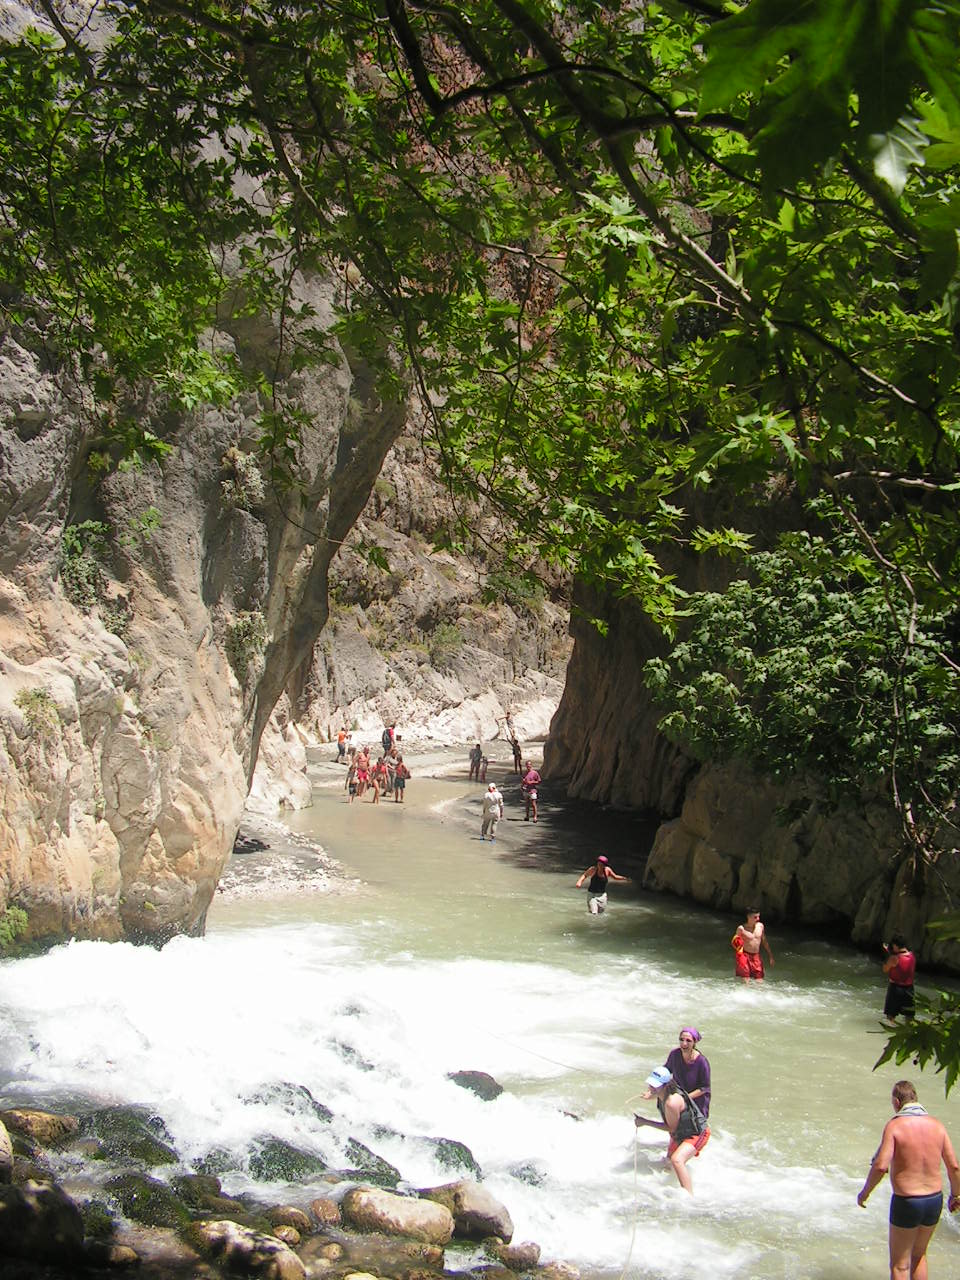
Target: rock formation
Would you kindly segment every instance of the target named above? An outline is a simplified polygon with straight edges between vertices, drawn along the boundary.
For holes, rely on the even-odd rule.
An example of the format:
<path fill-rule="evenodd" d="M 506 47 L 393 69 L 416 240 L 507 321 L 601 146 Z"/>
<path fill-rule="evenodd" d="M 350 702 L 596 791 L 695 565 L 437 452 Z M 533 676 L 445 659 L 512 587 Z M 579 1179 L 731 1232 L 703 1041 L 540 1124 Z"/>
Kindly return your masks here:
<path fill-rule="evenodd" d="M 866 796 L 837 808 L 801 779 L 791 789 L 767 783 L 737 763 L 696 764 L 657 732 L 658 714 L 642 682 L 642 665 L 665 647 L 655 630 L 628 605 L 612 606 L 580 594 L 587 611 L 600 610 L 610 623 L 606 637 L 584 621 L 574 623 L 575 644 L 563 697 L 546 746 L 544 773 L 555 781 L 565 779 L 570 793 L 597 803 L 655 811 L 665 820 L 657 831 L 645 871 L 644 886 L 685 896 L 715 909 L 737 911 L 756 903 L 770 919 L 815 926 L 864 946 L 877 943 L 902 930 L 925 961 L 960 970 L 960 945 L 932 940 L 922 926 L 950 910 L 960 891 L 960 866 L 954 855 L 944 853 L 934 868 L 915 867 L 904 856 L 895 815 L 884 798 Z"/>

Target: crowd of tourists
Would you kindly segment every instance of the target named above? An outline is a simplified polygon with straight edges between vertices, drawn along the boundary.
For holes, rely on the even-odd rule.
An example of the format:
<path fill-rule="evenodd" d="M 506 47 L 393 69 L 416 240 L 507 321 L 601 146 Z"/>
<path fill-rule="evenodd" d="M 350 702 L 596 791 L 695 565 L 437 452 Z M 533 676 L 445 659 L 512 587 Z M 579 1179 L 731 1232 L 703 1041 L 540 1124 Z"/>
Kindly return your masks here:
<path fill-rule="evenodd" d="M 406 785 L 411 773 L 400 752 L 396 724 L 385 726 L 381 738 L 382 753 L 373 762 L 369 745 L 353 746 L 350 742 L 351 735 L 345 727 L 338 732 L 336 762 L 347 765 L 344 787 L 350 803 L 368 796 L 372 803 L 378 803 L 382 795 L 391 797 L 395 803 L 403 803 Z"/>

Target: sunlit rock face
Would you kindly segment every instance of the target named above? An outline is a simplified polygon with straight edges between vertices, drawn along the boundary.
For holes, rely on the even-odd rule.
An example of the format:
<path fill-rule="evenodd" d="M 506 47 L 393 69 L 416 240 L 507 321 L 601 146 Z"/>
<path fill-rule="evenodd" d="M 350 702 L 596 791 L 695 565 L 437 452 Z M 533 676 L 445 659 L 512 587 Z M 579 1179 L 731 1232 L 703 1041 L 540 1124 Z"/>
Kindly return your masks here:
<path fill-rule="evenodd" d="M 178 931 L 198 932 L 235 836 L 257 747 L 290 668 L 290 649 L 275 641 L 295 630 L 307 654 L 326 617 L 325 579 L 330 560 L 367 499 L 385 454 L 404 424 L 405 407 L 381 405 L 369 378 L 344 355 L 321 370 L 292 373 L 282 389 L 309 417 L 298 459 L 297 521 L 265 485 L 255 454 L 262 408 L 256 397 L 202 414 L 180 416 L 160 399 L 124 408 L 171 448 L 163 459 L 124 469 L 98 467 L 96 449 L 101 409 L 60 369 L 50 369 L 27 335 L 5 337 L 0 351 L 0 750 L 3 815 L 0 821 L 0 908 L 14 904 L 28 911 L 31 936 L 75 935 L 161 940 Z M 268 317 L 215 338 L 245 362 L 267 360 L 279 337 Z M 319 316 L 330 315 L 331 285 L 302 279 L 299 294 Z"/>

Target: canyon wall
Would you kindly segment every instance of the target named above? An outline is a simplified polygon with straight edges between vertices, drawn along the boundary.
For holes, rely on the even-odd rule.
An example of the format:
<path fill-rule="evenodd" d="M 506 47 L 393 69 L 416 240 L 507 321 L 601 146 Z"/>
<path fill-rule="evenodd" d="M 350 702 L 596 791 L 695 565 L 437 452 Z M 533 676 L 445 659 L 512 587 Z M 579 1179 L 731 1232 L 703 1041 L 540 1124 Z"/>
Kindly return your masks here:
<path fill-rule="evenodd" d="M 756 904 L 768 919 L 821 928 L 826 936 L 847 938 L 861 946 L 874 946 L 900 929 L 924 960 L 960 972 L 960 944 L 933 940 L 923 926 L 954 908 L 960 896 L 960 859 L 945 851 L 934 864 L 915 866 L 905 853 L 895 813 L 885 797 L 865 795 L 836 806 L 804 778 L 788 787 L 773 785 L 732 760 L 699 765 L 657 732 L 658 714 L 641 680 L 644 661 L 664 651 L 664 641 L 635 607 L 598 600 L 581 589 L 574 624 L 575 643 L 562 700 L 552 724 L 543 771 L 582 799 L 619 808 L 652 810 L 663 818 L 646 863 L 644 887 L 688 898 L 715 909 L 740 912 Z M 690 564 L 687 581 L 709 589 L 703 566 Z M 608 621 L 606 636 L 585 619 L 593 612 Z"/>

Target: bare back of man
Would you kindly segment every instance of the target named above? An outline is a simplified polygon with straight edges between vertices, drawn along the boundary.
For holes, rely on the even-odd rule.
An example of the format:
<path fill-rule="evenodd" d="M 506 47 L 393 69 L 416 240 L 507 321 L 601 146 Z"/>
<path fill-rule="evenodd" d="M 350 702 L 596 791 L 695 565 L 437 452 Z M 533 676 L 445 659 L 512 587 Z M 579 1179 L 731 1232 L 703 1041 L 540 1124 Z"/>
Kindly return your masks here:
<path fill-rule="evenodd" d="M 884 1129 L 880 1145 L 857 1201 L 863 1208 L 872 1190 L 888 1171 L 893 1192 L 889 1216 L 889 1252 L 891 1280 L 927 1280 L 926 1251 L 936 1229 L 942 1209 L 941 1163 L 946 1169 L 950 1185 L 949 1211 L 954 1212 L 960 1205 L 960 1167 L 948 1134 L 942 1123 L 927 1114 L 917 1101 L 914 1087 L 907 1081 L 900 1081 L 894 1088 L 892 1098 L 895 1114 Z"/>

